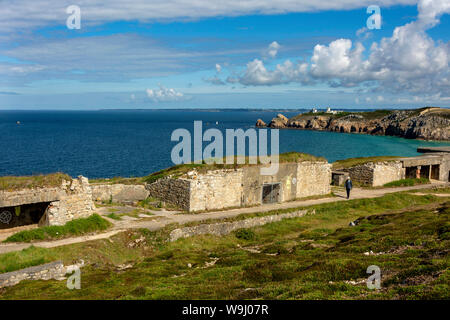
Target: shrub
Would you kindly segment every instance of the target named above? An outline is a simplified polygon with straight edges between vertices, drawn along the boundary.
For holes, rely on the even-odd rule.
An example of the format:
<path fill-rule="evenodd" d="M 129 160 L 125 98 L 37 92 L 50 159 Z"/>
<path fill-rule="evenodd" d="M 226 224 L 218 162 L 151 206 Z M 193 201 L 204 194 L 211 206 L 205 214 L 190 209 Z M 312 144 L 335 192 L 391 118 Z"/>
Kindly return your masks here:
<path fill-rule="evenodd" d="M 254 232 L 250 229 L 240 229 L 235 232 L 235 234 L 236 238 L 246 240 L 251 240 L 255 239 L 256 236 Z"/>
<path fill-rule="evenodd" d="M 408 179 L 403 179 L 395 181 L 394 181 L 384 184 L 384 187 L 393 187 L 412 186 L 421 184 L 425 184 L 429 183 L 429 180 L 425 178 L 416 179 L 414 178 L 406 178 Z"/>

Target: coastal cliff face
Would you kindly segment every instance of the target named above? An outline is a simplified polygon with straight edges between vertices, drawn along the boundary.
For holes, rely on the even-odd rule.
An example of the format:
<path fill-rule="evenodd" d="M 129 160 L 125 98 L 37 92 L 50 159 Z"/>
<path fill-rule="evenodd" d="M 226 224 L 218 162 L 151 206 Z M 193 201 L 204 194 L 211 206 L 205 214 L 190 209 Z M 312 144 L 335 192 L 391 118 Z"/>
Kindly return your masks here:
<path fill-rule="evenodd" d="M 438 108 L 423 108 L 425 109 L 411 110 L 388 111 L 384 110 L 369 112 L 344 112 L 336 114 L 331 114 L 321 113 L 318 115 L 307 113 L 296 116 L 289 119 L 280 114 L 269 123 L 266 127 L 275 128 L 292 128 L 301 129 L 320 130 L 349 133 L 359 133 L 375 135 L 381 135 L 398 136 L 406 138 L 414 139 L 435 140 L 446 141 L 450 140 L 450 110 Z M 259 119 L 255 125 L 259 127 L 264 127 L 263 121 Z"/>

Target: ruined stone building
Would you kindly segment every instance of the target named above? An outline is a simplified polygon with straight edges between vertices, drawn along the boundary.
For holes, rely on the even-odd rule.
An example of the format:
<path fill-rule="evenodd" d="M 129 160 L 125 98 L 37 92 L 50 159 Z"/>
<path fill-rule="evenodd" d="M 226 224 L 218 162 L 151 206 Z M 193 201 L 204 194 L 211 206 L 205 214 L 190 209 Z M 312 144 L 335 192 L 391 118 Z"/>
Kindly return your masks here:
<path fill-rule="evenodd" d="M 362 185 L 375 186 L 381 186 L 390 182 L 407 178 L 423 178 L 445 182 L 450 182 L 450 147 L 436 147 L 434 148 L 418 148 L 418 152 L 423 153 L 423 155 L 412 157 L 400 158 L 387 161 L 371 161 L 350 167 L 338 170 L 332 172 L 332 180 L 334 185 L 342 185 L 346 177 L 350 176 L 352 180 Z"/>
<path fill-rule="evenodd" d="M 63 180 L 61 186 L 55 187 L 50 187 L 34 188 L 10 191 L 4 190 L 0 192 L 0 229 L 4 229 L 27 225 L 36 224 L 40 226 L 63 225 L 69 221 L 78 218 L 87 217 L 94 213 L 95 208 L 92 196 L 92 191 L 87 178 L 81 176 L 70 181 Z"/>
<path fill-rule="evenodd" d="M 195 170 L 178 177 L 165 177 L 147 185 L 150 195 L 177 206 L 189 212 L 258 205 L 268 203 L 282 202 L 315 195 L 324 195 L 330 193 L 331 171 L 331 166 L 326 160 L 304 161 L 292 163 L 280 163 L 278 172 L 273 175 L 260 175 L 261 165 L 244 166 L 233 169 L 225 169 L 211 170 L 201 173 Z"/>

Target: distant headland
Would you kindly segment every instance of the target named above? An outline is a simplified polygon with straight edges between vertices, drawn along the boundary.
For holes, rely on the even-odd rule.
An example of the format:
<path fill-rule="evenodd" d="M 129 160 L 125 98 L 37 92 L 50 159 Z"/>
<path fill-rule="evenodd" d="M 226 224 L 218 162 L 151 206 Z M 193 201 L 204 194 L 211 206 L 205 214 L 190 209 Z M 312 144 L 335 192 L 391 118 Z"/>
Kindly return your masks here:
<path fill-rule="evenodd" d="M 403 138 L 442 141 L 450 141 L 450 109 L 435 107 L 427 107 L 423 108 L 410 110 L 380 110 L 365 112 L 356 112 L 334 111 L 329 108 L 325 111 L 319 111 L 315 109 L 305 113 L 302 113 L 289 119 L 280 113 L 267 124 L 259 118 L 256 123 L 257 127 L 281 128 L 294 129 L 305 129 L 349 133 L 358 133 L 376 135 L 398 136 Z"/>

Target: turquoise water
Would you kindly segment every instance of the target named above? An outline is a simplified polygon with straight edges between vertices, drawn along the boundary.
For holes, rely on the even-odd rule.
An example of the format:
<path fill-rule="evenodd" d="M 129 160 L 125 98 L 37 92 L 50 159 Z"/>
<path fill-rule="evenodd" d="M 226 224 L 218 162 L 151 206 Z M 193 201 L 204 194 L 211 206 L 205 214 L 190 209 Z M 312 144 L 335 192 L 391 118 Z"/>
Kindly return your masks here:
<path fill-rule="evenodd" d="M 266 111 L 223 111 L 133 110 L 131 111 L 69 111 L 65 112 L 49 111 L 0 111 L 0 176 L 9 175 L 26 175 L 62 171 L 74 176 L 83 175 L 91 178 L 121 176 L 142 176 L 172 165 L 170 154 L 175 142 L 171 142 L 170 138 L 172 131 L 178 128 L 185 128 L 192 131 L 194 120 L 202 120 L 204 129 L 217 128 L 223 131 L 228 128 L 252 128 L 259 117 L 268 123 L 278 112 Z M 301 130 L 280 130 L 280 152 L 293 151 L 304 152 L 327 158 L 330 162 L 351 157 L 386 155 L 409 156 L 417 155 L 416 149 L 420 146 L 431 146 L 450 145 L 449 143 L 426 142 L 399 138 Z M 288 118 L 300 112 L 283 112 Z M 16 121 L 22 122 L 17 126 Z"/>

